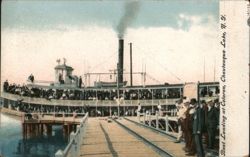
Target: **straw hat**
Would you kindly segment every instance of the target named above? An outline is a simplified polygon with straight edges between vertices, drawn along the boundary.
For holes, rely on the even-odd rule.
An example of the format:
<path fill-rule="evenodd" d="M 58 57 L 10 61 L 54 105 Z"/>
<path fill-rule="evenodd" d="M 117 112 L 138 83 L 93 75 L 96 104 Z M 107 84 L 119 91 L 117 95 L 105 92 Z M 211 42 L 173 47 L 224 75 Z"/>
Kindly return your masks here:
<path fill-rule="evenodd" d="M 208 103 L 214 101 L 210 98 L 209 98 L 205 101 Z"/>

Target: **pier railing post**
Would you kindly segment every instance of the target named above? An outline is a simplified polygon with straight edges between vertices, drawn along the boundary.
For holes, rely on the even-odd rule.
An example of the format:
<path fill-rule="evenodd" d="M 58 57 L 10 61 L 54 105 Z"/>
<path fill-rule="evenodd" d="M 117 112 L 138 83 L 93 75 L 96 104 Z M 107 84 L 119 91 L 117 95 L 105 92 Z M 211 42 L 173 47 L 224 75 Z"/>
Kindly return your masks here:
<path fill-rule="evenodd" d="M 165 129 L 166 133 L 169 133 L 168 122 L 169 124 L 168 117 L 166 114 L 165 119 L 166 131 Z"/>
<path fill-rule="evenodd" d="M 143 124 L 147 123 L 146 122 L 146 115 L 147 114 L 143 113 Z"/>
<path fill-rule="evenodd" d="M 141 117 L 140 112 L 137 111 L 137 113 L 138 121 L 141 122 L 140 119 L 140 115 Z"/>
<path fill-rule="evenodd" d="M 151 113 L 149 113 L 149 125 L 151 128 Z"/>
<path fill-rule="evenodd" d="M 159 112 L 156 112 L 156 128 L 158 131 L 159 127 Z"/>
<path fill-rule="evenodd" d="M 80 126 L 78 124 L 77 129 L 78 131 L 79 129 L 79 131 L 76 138 L 77 142 L 76 147 L 77 145 L 77 156 L 79 156 L 80 150 L 80 145 L 82 142 L 82 138 L 81 134 L 82 136 L 82 131 Z"/>
<path fill-rule="evenodd" d="M 70 134 L 70 141 L 74 139 L 75 135 L 76 134 L 72 131 Z"/>
<path fill-rule="evenodd" d="M 63 151 L 59 149 L 56 153 L 55 156 L 56 157 L 64 157 L 64 152 Z"/>
<path fill-rule="evenodd" d="M 76 141 L 76 134 L 73 132 L 71 132 L 70 137 L 70 141 L 73 141 L 73 145 L 71 146 L 74 147 L 70 150 L 73 150 L 71 152 L 72 156 L 77 156 L 77 142 L 79 141 Z"/>

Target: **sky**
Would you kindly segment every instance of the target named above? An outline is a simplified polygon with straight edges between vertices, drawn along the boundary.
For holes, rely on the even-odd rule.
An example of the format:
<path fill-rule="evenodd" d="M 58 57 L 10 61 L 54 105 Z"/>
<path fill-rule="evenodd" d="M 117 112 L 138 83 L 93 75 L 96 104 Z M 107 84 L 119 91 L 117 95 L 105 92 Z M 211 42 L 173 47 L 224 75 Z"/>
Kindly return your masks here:
<path fill-rule="evenodd" d="M 1 23 L 2 81 L 8 80 L 10 82 L 25 83 L 28 76 L 32 73 L 36 80 L 41 80 L 54 81 L 54 67 L 57 65 L 56 60 L 59 58 L 67 58 L 67 64 L 74 68 L 73 75 L 82 76 L 87 72 L 108 72 L 116 67 L 118 56 L 118 41 L 119 29 L 117 28 L 126 13 L 126 6 L 131 3 L 137 4 L 135 8 L 133 5 L 127 13 L 132 14 L 128 21 L 124 36 L 124 64 L 125 72 L 129 72 L 129 43 L 133 42 L 133 71 L 146 71 L 147 75 L 146 80 L 146 84 L 166 83 L 179 83 L 204 81 L 204 70 L 205 72 L 205 81 L 213 81 L 215 72 L 215 80 L 218 80 L 218 69 L 220 54 L 218 37 L 219 31 L 218 23 L 219 21 L 219 2 L 216 0 L 192 0 L 188 1 L 182 0 L 150 0 L 146 1 L 100 0 L 75 0 L 71 1 L 67 0 L 3 0 L 2 5 Z M 134 83 L 141 84 L 141 77 L 134 75 Z M 111 81 L 110 76 L 102 76 L 100 80 Z M 94 75 L 91 81 L 95 81 L 100 78 Z M 129 76 L 125 75 L 125 80 L 129 81 Z"/>

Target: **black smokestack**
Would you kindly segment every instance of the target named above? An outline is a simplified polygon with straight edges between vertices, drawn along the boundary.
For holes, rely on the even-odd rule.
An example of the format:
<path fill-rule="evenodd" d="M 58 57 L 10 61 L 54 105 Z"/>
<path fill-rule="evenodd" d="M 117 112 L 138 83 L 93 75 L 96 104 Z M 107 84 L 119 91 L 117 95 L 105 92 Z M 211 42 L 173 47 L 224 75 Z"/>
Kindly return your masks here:
<path fill-rule="evenodd" d="M 119 51 L 118 58 L 119 56 L 118 61 L 118 68 L 117 66 L 118 70 L 118 83 L 120 83 L 118 84 L 123 83 L 123 65 L 124 51 L 124 41 L 123 39 L 119 39 Z"/>
<path fill-rule="evenodd" d="M 125 3 L 124 13 L 120 20 L 118 25 L 117 26 L 117 31 L 119 39 L 119 46 L 118 63 L 117 67 L 118 71 L 118 80 L 116 80 L 120 83 L 123 83 L 123 67 L 124 49 L 124 42 L 123 38 L 126 32 L 128 26 L 130 26 L 135 19 L 138 13 L 140 5 L 140 2 L 136 0 L 132 0 Z"/>

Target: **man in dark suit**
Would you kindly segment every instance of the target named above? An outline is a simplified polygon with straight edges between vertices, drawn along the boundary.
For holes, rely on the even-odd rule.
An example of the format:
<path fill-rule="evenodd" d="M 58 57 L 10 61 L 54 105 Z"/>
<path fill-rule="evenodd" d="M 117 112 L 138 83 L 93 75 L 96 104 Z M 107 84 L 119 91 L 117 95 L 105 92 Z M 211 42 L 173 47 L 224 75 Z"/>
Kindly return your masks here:
<path fill-rule="evenodd" d="M 195 107 L 195 111 L 193 115 L 193 134 L 195 142 L 197 154 L 198 157 L 203 157 L 205 156 L 202 142 L 202 133 L 205 123 L 205 115 L 204 111 L 196 101 L 194 98 L 193 102 Z"/>
<path fill-rule="evenodd" d="M 7 79 L 4 83 L 3 88 L 5 93 L 6 91 L 7 93 L 9 86 L 8 80 Z"/>
<path fill-rule="evenodd" d="M 184 133 L 185 140 L 186 144 L 184 150 L 188 153 L 185 155 L 189 156 L 192 156 L 196 154 L 195 144 L 193 134 L 193 117 L 195 108 L 194 107 L 193 99 L 191 99 L 191 101 L 186 112 L 186 117 L 184 127 L 185 132 Z"/>
<path fill-rule="evenodd" d="M 208 149 L 214 149 L 215 138 L 216 130 L 217 127 L 219 123 L 219 115 L 218 111 L 214 106 L 214 104 L 211 99 L 207 101 L 208 105 L 208 109 L 207 118 L 207 122 L 206 126 L 207 124 L 208 140 Z"/>
<path fill-rule="evenodd" d="M 200 106 L 204 112 L 205 116 L 205 124 L 203 130 L 203 137 L 205 138 L 205 142 L 204 142 L 207 148 L 208 146 L 208 139 L 207 124 L 207 120 L 208 106 L 205 100 L 201 100 L 201 102 Z"/>
<path fill-rule="evenodd" d="M 34 77 L 32 73 L 28 78 L 33 84 L 34 81 Z"/>
<path fill-rule="evenodd" d="M 79 82 L 79 86 L 77 87 L 81 88 L 82 84 L 82 77 L 80 75 Z"/>

